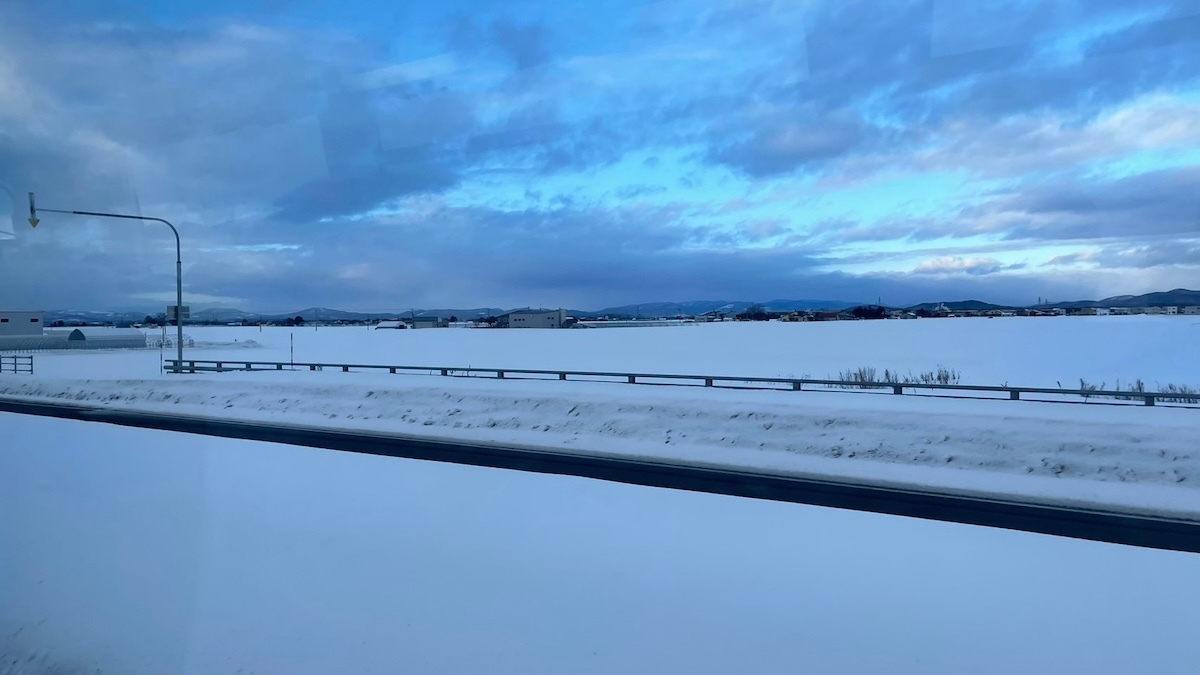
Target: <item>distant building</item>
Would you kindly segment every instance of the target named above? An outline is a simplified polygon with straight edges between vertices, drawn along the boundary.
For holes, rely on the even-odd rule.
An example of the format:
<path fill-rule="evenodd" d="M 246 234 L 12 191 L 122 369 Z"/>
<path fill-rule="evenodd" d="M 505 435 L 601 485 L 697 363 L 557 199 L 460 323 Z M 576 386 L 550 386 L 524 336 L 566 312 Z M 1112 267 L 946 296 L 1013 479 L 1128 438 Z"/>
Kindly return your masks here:
<path fill-rule="evenodd" d="M 1182 307 L 1179 313 L 1185 315 L 1200 315 L 1200 306 L 1186 306 Z"/>
<path fill-rule="evenodd" d="M 389 321 L 379 321 L 374 327 L 375 330 L 384 329 L 408 329 L 408 326 L 405 322 L 397 320 L 391 320 Z"/>
<path fill-rule="evenodd" d="M 1168 306 L 1164 308 L 1165 314 L 1170 315 L 1174 315 L 1178 314 L 1178 306 Z"/>
<path fill-rule="evenodd" d="M 1111 315 L 1130 315 L 1133 313 L 1131 308 L 1125 307 L 1115 307 L 1109 309 Z"/>
<path fill-rule="evenodd" d="M 0 336 L 7 337 L 41 336 L 43 332 L 43 325 L 44 313 L 39 311 L 0 310 Z"/>
<path fill-rule="evenodd" d="M 1165 313 L 1164 308 L 1162 307 L 1146 307 L 1144 313 L 1148 315 L 1160 315 Z"/>
<path fill-rule="evenodd" d="M 449 323 L 448 321 L 437 316 L 416 316 L 402 319 L 410 328 L 443 328 L 448 327 Z"/>
<path fill-rule="evenodd" d="M 1110 314 L 1110 309 L 1106 308 L 1081 308 L 1078 313 L 1085 316 L 1106 316 Z"/>
<path fill-rule="evenodd" d="M 536 309 L 527 309 L 515 310 L 497 317 L 496 328 L 562 328 L 566 322 L 566 316 L 565 309 L 560 308 L 555 310 Z"/>

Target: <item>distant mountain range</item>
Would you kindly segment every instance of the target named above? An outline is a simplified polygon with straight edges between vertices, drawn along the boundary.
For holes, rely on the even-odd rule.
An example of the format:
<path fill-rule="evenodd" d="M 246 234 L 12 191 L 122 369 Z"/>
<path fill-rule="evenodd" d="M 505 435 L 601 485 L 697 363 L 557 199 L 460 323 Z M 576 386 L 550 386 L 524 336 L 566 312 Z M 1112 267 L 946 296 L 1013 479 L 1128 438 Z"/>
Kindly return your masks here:
<path fill-rule="evenodd" d="M 1083 308 L 1094 307 L 1098 308 L 1121 307 L 1150 307 L 1173 306 L 1200 306 L 1200 291 L 1179 288 L 1164 292 L 1156 292 L 1135 296 L 1127 295 L 1115 296 L 1096 301 L 1079 301 L 1056 303 L 1041 306 L 1048 306 L 1067 308 Z"/>
<path fill-rule="evenodd" d="M 779 299 L 764 302 L 736 301 L 714 301 L 656 302 L 610 307 L 598 310 L 567 309 L 568 315 L 580 317 L 623 316 L 654 318 L 679 315 L 692 316 L 715 312 L 731 315 L 746 311 L 752 304 L 759 304 L 769 311 L 824 310 L 839 310 L 869 303 L 822 300 L 796 300 Z M 210 307 L 192 312 L 192 321 L 207 323 L 227 323 L 248 321 L 277 321 L 300 315 L 306 321 L 350 321 L 405 318 L 412 315 L 419 316 L 457 317 L 466 320 L 502 314 L 507 310 L 496 307 L 481 307 L 465 309 L 422 309 L 382 312 L 359 312 L 317 307 L 312 307 L 285 313 L 259 313 L 224 307 Z M 1094 301 L 1083 300 L 1030 305 L 1036 307 L 1084 308 L 1176 306 L 1200 306 L 1200 290 L 1175 289 L 1170 291 L 1144 294 L 1116 296 Z M 139 322 L 147 315 L 143 312 L 111 312 L 68 310 L 46 311 L 45 322 Z M 996 304 L 973 300 L 943 302 L 949 310 L 1017 309 L 1021 306 Z M 903 309 L 932 309 L 940 303 L 934 302 L 914 305 Z"/>
<path fill-rule="evenodd" d="M 1125 295 L 1109 297 L 1099 300 L 1083 300 L 1047 303 L 1026 306 L 1008 305 L 1000 305 L 974 300 L 947 302 L 942 303 L 951 311 L 1030 308 L 1062 308 L 1066 309 L 1128 307 L 1200 306 L 1200 291 L 1179 288 L 1163 292 L 1154 292 L 1141 295 Z M 934 309 L 939 303 L 923 303 L 905 308 L 910 310 L 925 309 Z"/>
<path fill-rule="evenodd" d="M 720 312 L 732 315 L 744 311 L 754 304 L 759 304 L 769 311 L 785 311 L 831 309 L 846 309 L 863 303 L 822 300 L 794 300 L 778 299 L 769 301 L 756 303 L 747 301 L 689 301 L 680 303 L 660 302 L 627 305 L 607 308 L 594 311 L 572 310 L 568 313 L 574 316 L 610 316 L 621 315 L 649 317 L 663 317 L 679 315 L 695 316 L 711 312 Z"/>

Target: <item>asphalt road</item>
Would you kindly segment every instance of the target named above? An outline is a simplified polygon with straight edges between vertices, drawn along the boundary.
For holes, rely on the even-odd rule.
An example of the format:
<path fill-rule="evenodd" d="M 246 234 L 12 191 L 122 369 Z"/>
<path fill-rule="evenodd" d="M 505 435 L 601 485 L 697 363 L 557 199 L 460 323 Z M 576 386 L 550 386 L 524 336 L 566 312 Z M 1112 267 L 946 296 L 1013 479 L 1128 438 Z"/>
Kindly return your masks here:
<path fill-rule="evenodd" d="M 849 482 L 618 457 L 590 455 L 530 447 L 430 439 L 393 434 L 258 422 L 224 420 L 58 403 L 33 402 L 0 398 L 0 412 L 36 415 L 229 438 L 260 441 L 392 457 L 583 477 L 622 483 L 830 507 L 1008 529 L 1127 545 L 1200 553 L 1200 521 L 1179 520 L 1116 512 L 1071 508 Z"/>

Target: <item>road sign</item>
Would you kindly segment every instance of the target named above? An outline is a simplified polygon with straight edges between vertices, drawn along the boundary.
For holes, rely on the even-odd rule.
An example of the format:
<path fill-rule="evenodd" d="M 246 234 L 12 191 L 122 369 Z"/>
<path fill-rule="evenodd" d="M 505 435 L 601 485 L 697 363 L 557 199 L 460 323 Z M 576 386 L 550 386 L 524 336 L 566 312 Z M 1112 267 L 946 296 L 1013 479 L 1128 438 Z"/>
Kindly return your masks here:
<path fill-rule="evenodd" d="M 166 316 L 167 320 L 176 320 L 177 316 L 177 306 L 173 305 L 167 306 Z M 190 319 L 190 306 L 184 305 L 182 308 L 182 319 Z"/>

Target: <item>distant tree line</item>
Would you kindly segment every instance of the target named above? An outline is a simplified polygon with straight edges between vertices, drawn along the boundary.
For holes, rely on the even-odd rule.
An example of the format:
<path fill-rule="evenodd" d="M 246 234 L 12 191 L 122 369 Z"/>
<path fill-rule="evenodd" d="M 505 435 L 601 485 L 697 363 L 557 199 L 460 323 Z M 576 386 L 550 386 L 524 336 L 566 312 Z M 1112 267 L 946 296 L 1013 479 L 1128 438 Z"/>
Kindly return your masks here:
<path fill-rule="evenodd" d="M 887 311 L 885 307 L 878 305 L 864 305 L 852 308 L 850 312 L 855 318 L 862 319 L 886 319 L 887 315 Z"/>
<path fill-rule="evenodd" d="M 756 303 L 751 305 L 743 312 L 736 314 L 735 318 L 740 321 L 766 321 L 779 317 L 779 313 L 768 312 L 765 307 Z"/>

